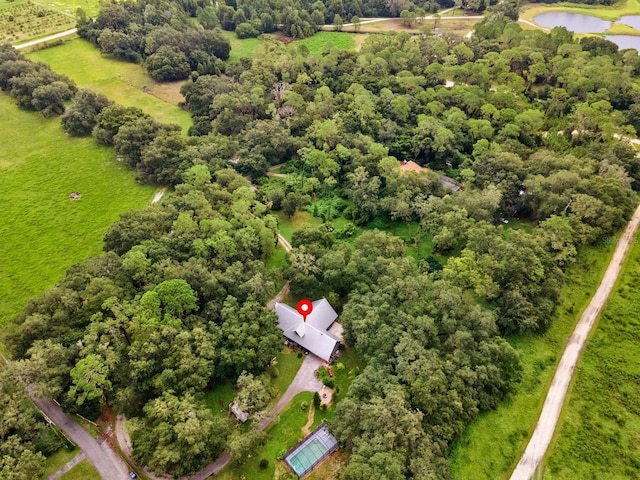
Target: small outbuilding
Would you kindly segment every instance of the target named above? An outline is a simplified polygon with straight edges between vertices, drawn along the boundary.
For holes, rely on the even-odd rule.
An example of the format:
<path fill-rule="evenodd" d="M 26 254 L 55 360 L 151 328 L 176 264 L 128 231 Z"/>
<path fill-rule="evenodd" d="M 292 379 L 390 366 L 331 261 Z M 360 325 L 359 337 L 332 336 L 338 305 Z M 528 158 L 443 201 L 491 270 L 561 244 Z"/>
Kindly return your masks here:
<path fill-rule="evenodd" d="M 328 331 L 338 317 L 336 312 L 325 298 L 312 302 L 312 311 L 305 320 L 294 308 L 282 303 L 275 303 L 275 311 L 278 316 L 278 325 L 287 339 L 326 361 L 331 361 L 340 343 L 340 339 Z"/>
<path fill-rule="evenodd" d="M 232 414 L 240 421 L 244 423 L 248 420 L 249 416 L 248 412 L 240 408 L 240 406 L 235 402 L 234 402 L 229 405 L 229 409 Z"/>

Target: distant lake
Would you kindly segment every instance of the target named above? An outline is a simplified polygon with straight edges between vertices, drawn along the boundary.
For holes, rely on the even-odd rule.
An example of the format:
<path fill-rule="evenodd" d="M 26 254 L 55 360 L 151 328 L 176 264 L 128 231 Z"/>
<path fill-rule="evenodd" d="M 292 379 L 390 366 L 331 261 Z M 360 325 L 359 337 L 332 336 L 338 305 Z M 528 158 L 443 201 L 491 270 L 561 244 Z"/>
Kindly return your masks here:
<path fill-rule="evenodd" d="M 535 16 L 534 21 L 540 25 L 548 28 L 561 27 L 565 27 L 570 31 L 577 33 L 603 33 L 611 27 L 612 22 L 603 20 L 594 16 L 575 13 L 563 12 L 551 12 Z M 608 35 L 604 38 L 618 45 L 620 50 L 627 49 L 635 49 L 640 53 L 640 36 L 624 35 Z M 640 30 L 640 15 L 628 15 L 622 17 L 615 22 L 633 27 Z"/>
<path fill-rule="evenodd" d="M 624 35 L 609 35 L 605 37 L 606 39 L 613 42 L 618 46 L 620 50 L 627 49 L 635 49 L 640 53 L 640 36 Z"/>
<path fill-rule="evenodd" d="M 616 23 L 618 23 L 630 26 L 636 29 L 640 30 L 640 15 L 626 15 L 628 16 L 623 16 L 616 20 Z"/>
<path fill-rule="evenodd" d="M 611 22 L 603 20 L 594 16 L 574 13 L 562 12 L 554 12 L 552 13 L 545 13 L 534 17 L 534 21 L 540 25 L 548 28 L 561 27 L 565 27 L 569 30 L 576 33 L 603 33 L 611 27 Z"/>

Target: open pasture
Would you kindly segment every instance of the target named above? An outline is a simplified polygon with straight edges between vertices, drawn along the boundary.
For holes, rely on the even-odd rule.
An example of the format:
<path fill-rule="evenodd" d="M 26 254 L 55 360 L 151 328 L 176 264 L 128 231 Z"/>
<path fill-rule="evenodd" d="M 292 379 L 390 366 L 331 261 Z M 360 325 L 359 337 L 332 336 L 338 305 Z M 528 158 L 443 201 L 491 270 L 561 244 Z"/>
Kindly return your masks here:
<path fill-rule="evenodd" d="M 141 66 L 105 56 L 92 44 L 82 39 L 74 39 L 61 45 L 27 54 L 30 59 L 47 63 L 57 72 L 69 76 L 78 86 L 85 87 L 104 94 L 110 99 L 125 106 L 134 106 L 140 108 L 160 122 L 177 124 L 185 130 L 191 125 L 191 119 L 188 112 L 179 108 L 178 103 L 184 99 L 179 91 L 182 82 L 157 82 L 149 77 Z"/>
<path fill-rule="evenodd" d="M 114 150 L 97 145 L 93 138 L 71 138 L 64 133 L 58 119 L 46 119 L 34 113 L 18 109 L 8 96 L 0 94 L 0 130 L 3 140 L 0 158 L 0 252 L 0 326 L 16 315 L 29 299 L 41 293 L 62 278 L 66 269 L 91 255 L 101 253 L 103 233 L 118 217 L 119 213 L 144 206 L 153 198 L 153 187 L 138 185 L 132 171 L 116 161 Z M 80 200 L 72 200 L 68 197 L 73 191 L 81 194 Z"/>

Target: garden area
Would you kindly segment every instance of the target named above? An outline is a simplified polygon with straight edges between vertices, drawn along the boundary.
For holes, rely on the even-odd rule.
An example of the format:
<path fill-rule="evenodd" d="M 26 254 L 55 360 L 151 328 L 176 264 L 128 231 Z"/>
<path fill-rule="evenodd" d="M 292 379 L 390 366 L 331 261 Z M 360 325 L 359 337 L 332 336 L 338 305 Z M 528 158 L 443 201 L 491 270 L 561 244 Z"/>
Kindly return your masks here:
<path fill-rule="evenodd" d="M 75 15 L 62 13 L 41 4 L 37 4 L 28 0 L 27 1 L 14 3 L 4 2 L 0 5 L 0 43 L 8 42 L 13 43 L 58 32 L 71 28 L 75 25 Z"/>

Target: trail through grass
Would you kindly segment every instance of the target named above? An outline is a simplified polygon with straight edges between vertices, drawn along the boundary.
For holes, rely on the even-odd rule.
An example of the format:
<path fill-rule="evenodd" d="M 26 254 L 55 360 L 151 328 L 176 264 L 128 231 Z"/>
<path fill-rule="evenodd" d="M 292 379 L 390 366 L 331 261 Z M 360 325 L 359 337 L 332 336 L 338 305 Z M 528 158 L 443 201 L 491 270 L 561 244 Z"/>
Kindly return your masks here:
<path fill-rule="evenodd" d="M 507 479 L 524 449 L 538 418 L 550 383 L 567 340 L 573 329 L 597 288 L 608 264 L 615 245 L 607 244 L 583 249 L 574 265 L 570 267 L 565 284 L 562 289 L 556 316 L 550 329 L 541 336 L 532 334 L 508 339 L 520 354 L 523 369 L 523 381 L 518 385 L 515 393 L 509 397 L 494 411 L 481 415 L 469 428 L 453 448 L 450 459 L 453 478 L 457 480 L 488 480 Z M 592 478 L 583 476 L 575 476 L 571 478 Z"/>
<path fill-rule="evenodd" d="M 618 282 L 597 322 L 585 349 L 581 363 L 577 366 L 557 428 L 546 458 L 543 473 L 545 479 L 553 480 L 594 479 L 640 479 L 640 316 L 640 246 L 637 236 Z"/>
<path fill-rule="evenodd" d="M 154 188 L 137 184 L 132 171 L 116 160 L 113 150 L 98 146 L 92 138 L 71 138 L 64 133 L 58 119 L 45 119 L 36 113 L 19 110 L 10 98 L 3 94 L 0 98 L 0 130 L 3 140 L 0 159 L 0 257 L 0 325 L 19 312 L 30 298 L 40 294 L 63 277 L 66 269 L 91 255 L 101 252 L 103 234 L 122 212 L 141 207 L 151 201 Z M 73 201 L 68 197 L 71 192 L 81 192 L 81 199 Z"/>
<path fill-rule="evenodd" d="M 179 124 L 185 131 L 192 123 L 189 113 L 177 106 L 183 98 L 179 92 L 181 82 L 157 82 L 148 76 L 140 65 L 118 60 L 102 55 L 94 45 L 82 39 L 74 39 L 61 45 L 37 51 L 27 55 L 30 59 L 47 63 L 57 72 L 67 75 L 80 86 L 102 93 L 112 100 L 123 105 L 138 107 L 160 122 Z"/>

